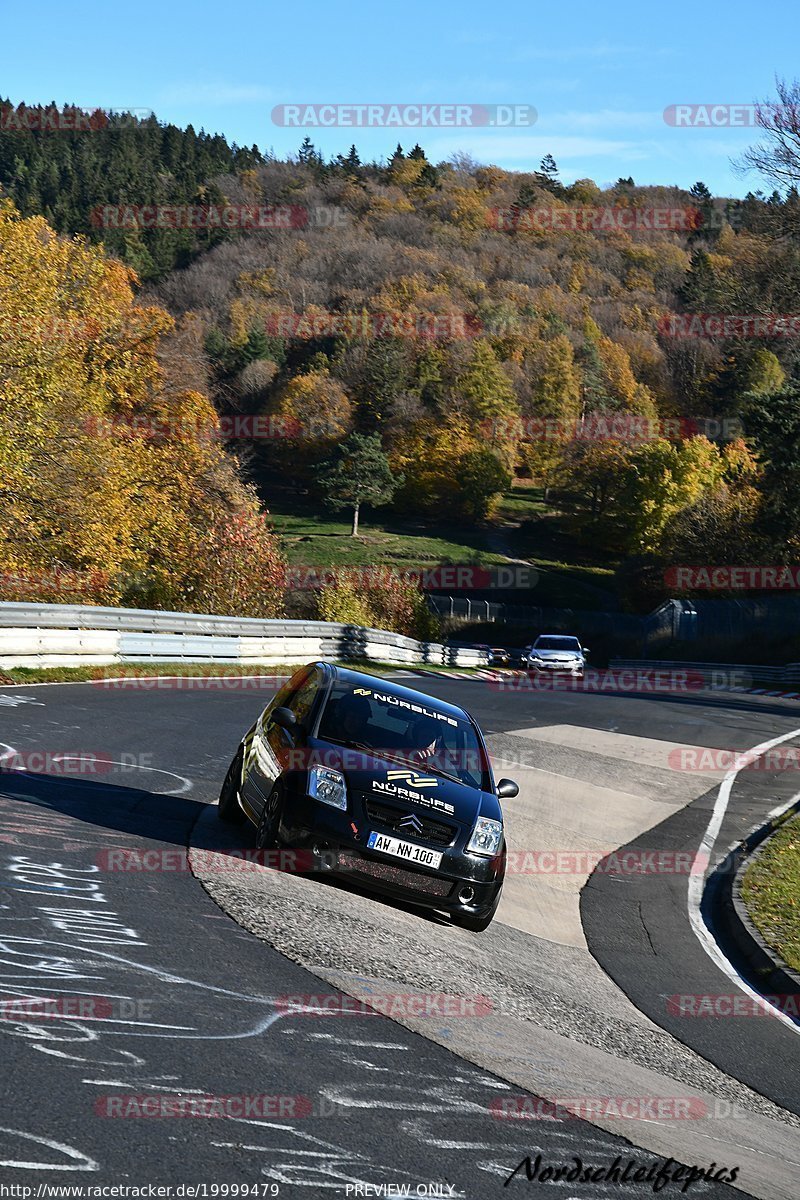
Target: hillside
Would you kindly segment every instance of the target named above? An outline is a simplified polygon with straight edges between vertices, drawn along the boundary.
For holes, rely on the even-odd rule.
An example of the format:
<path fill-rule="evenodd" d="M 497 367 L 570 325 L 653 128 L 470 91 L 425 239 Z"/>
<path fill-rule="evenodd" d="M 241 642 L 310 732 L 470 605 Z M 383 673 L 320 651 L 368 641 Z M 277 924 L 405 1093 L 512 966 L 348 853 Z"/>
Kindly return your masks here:
<path fill-rule="evenodd" d="M 276 161 L 205 136 L 161 126 L 154 120 L 100 133 L 66 171 L 71 190 L 55 185 L 67 142 L 30 132 L 17 132 L 33 174 L 0 159 L 0 179 L 25 212 L 37 208 L 66 233 L 80 231 L 87 210 L 94 237 L 135 266 L 146 250 L 148 282 L 136 302 L 165 318 L 150 342 L 163 374 L 153 393 L 115 384 L 97 396 L 93 414 L 106 420 L 92 454 L 138 441 L 146 449 L 226 442 L 225 469 L 254 484 L 266 506 L 284 504 L 286 530 L 293 510 L 325 512 L 326 476 L 341 444 L 355 432 L 368 438 L 393 483 L 380 501 L 409 544 L 394 544 L 378 561 L 414 559 L 414 536 L 431 539 L 444 524 L 451 557 L 493 556 L 481 530 L 494 520 L 505 492 L 505 517 L 516 507 L 515 549 L 533 560 L 543 545 L 549 562 L 584 567 L 625 564 L 616 582 L 624 605 L 644 607 L 668 594 L 664 568 L 675 562 L 776 562 L 796 552 L 798 521 L 791 498 L 796 462 L 784 452 L 787 431 L 798 427 L 798 342 L 790 316 L 800 286 L 796 192 L 737 201 L 711 197 L 701 182 L 691 190 L 637 187 L 630 177 L 603 191 L 588 179 L 564 187 L 552 158 L 523 175 L 471 162 L 429 163 L 419 145 L 406 154 L 399 145 L 387 163 L 361 164 L 356 150 L 325 163 L 307 140 L 295 162 Z M 223 424 L 210 435 L 213 410 L 186 410 L 159 393 L 165 372 L 194 396 L 209 396 Z M 338 528 L 329 563 L 365 562 L 369 542 L 351 556 L 345 526 Z M 90 555 L 54 538 L 55 563 L 88 571 Z M 168 205 L 173 228 L 136 227 L 141 206 Z M 116 572 L 117 599 L 149 594 L 139 575 Z M 513 482 L 539 489 L 536 513 L 512 499 Z M 179 226 L 199 206 L 208 227 L 225 211 L 213 234 Z M 148 166 L 136 190 L 122 182 L 136 155 Z M 53 303 L 53 315 L 69 316 L 72 300 L 66 292 Z M 84 363 L 95 351 L 91 329 L 76 350 Z M 326 558 L 325 536 L 315 538 L 313 561 Z M 170 255 L 181 267 L 163 273 Z M 51 179 L 51 194 L 33 180 Z M 15 378 L 11 353 L 5 379 Z"/>

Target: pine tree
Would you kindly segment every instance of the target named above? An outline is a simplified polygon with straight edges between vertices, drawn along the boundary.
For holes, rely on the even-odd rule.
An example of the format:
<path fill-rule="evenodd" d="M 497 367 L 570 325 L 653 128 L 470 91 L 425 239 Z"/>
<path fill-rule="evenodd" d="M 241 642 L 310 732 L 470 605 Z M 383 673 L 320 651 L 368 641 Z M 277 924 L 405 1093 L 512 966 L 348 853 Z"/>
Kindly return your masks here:
<path fill-rule="evenodd" d="M 701 249 L 693 252 L 691 264 L 679 292 L 680 299 L 687 309 L 694 312 L 713 312 L 718 302 L 718 287 L 714 270 L 705 251 Z"/>
<path fill-rule="evenodd" d="M 423 167 L 416 185 L 437 189 L 441 187 L 438 169 L 427 161 Z"/>
<path fill-rule="evenodd" d="M 315 147 L 307 135 L 303 141 L 298 153 L 299 161 L 304 165 L 313 167 L 319 165 L 322 160 Z"/>
<path fill-rule="evenodd" d="M 394 474 L 382 448 L 380 436 L 376 434 L 364 435 L 353 433 L 340 445 L 338 456 L 323 466 L 318 480 L 328 506 L 335 509 L 351 508 L 353 512 L 351 535 L 358 536 L 360 507 L 364 502 L 374 506 L 381 506 L 391 501 L 397 489 L 403 482 L 403 476 Z"/>
<path fill-rule="evenodd" d="M 551 154 L 547 154 L 541 161 L 539 169 L 541 173 L 551 182 L 556 182 L 558 179 L 558 168 L 555 160 Z"/>
<path fill-rule="evenodd" d="M 56 135 L 29 130 L 28 124 L 60 110 L 55 106 L 11 110 L 3 103 L 3 112 L 19 112 L 20 132 L 3 130 L 0 140 L 0 188 L 7 193 L 24 215 L 46 214 L 60 234 L 84 234 L 91 242 L 104 242 L 108 250 L 133 266 L 144 280 L 159 278 L 176 266 L 185 265 L 201 250 L 229 235 L 222 231 L 105 228 L 91 216 L 102 205 L 192 204 L 205 181 L 264 161 L 257 148 L 242 152 L 222 137 L 159 123 L 154 115 L 141 121 L 129 113 L 91 115 L 91 136 L 83 130 L 62 130 Z"/>
<path fill-rule="evenodd" d="M 712 194 L 705 183 L 698 181 L 690 189 L 690 194 L 697 204 L 698 217 L 697 224 L 690 236 L 690 243 L 702 238 L 706 241 L 715 241 L 720 232 L 713 204 Z"/>
<path fill-rule="evenodd" d="M 547 154 L 541 161 L 539 171 L 537 174 L 540 185 L 554 194 L 559 194 L 563 192 L 564 188 L 558 178 L 558 168 L 554 158 L 551 154 Z"/>

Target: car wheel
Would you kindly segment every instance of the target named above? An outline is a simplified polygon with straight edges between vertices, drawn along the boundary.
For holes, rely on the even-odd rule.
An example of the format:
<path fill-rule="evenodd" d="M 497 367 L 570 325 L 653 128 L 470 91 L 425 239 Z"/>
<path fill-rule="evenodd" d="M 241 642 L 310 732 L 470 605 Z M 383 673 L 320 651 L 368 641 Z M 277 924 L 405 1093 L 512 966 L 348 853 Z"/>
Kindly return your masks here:
<path fill-rule="evenodd" d="M 256 833 L 256 847 L 260 850 L 271 850 L 278 847 L 278 833 L 280 821 L 280 797 L 277 787 L 272 791 L 263 808 Z"/>
<path fill-rule="evenodd" d="M 227 824 L 238 825 L 245 821 L 245 815 L 238 802 L 238 795 L 242 766 L 242 751 L 241 746 L 229 767 L 220 791 L 218 806 L 218 818 Z"/>
<path fill-rule="evenodd" d="M 489 926 L 494 918 L 499 902 L 500 897 L 499 895 L 488 911 L 482 914 L 470 915 L 464 915 L 452 914 L 452 923 L 457 926 L 471 932 L 479 933 L 485 931 Z"/>

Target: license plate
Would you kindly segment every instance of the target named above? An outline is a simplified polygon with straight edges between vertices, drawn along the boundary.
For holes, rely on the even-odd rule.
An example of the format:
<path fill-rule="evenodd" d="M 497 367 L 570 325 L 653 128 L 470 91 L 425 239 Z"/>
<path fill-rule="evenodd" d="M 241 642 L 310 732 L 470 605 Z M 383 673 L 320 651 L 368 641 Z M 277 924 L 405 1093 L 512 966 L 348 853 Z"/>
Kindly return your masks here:
<path fill-rule="evenodd" d="M 411 843 L 375 832 L 371 832 L 366 845 L 372 849 L 395 856 L 413 864 L 436 869 L 440 866 L 443 855 Z"/>

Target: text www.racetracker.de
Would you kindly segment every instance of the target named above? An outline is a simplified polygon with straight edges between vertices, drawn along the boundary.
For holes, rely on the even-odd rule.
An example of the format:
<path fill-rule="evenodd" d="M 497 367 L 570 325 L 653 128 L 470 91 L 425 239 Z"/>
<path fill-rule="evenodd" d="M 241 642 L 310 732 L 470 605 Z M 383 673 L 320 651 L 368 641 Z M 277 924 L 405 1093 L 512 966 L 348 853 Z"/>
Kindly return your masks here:
<path fill-rule="evenodd" d="M 29 1200 L 35 1196 L 38 1200 L 101 1200 L 105 1198 L 162 1198 L 168 1200 L 201 1200 L 218 1197 L 277 1197 L 280 1193 L 280 1186 L 275 1183 L 256 1182 L 228 1184 L 205 1183 L 170 1185 L 143 1184 L 107 1185 L 64 1185 L 40 1183 L 35 1187 L 28 1185 L 0 1185 L 0 1199 Z"/>

